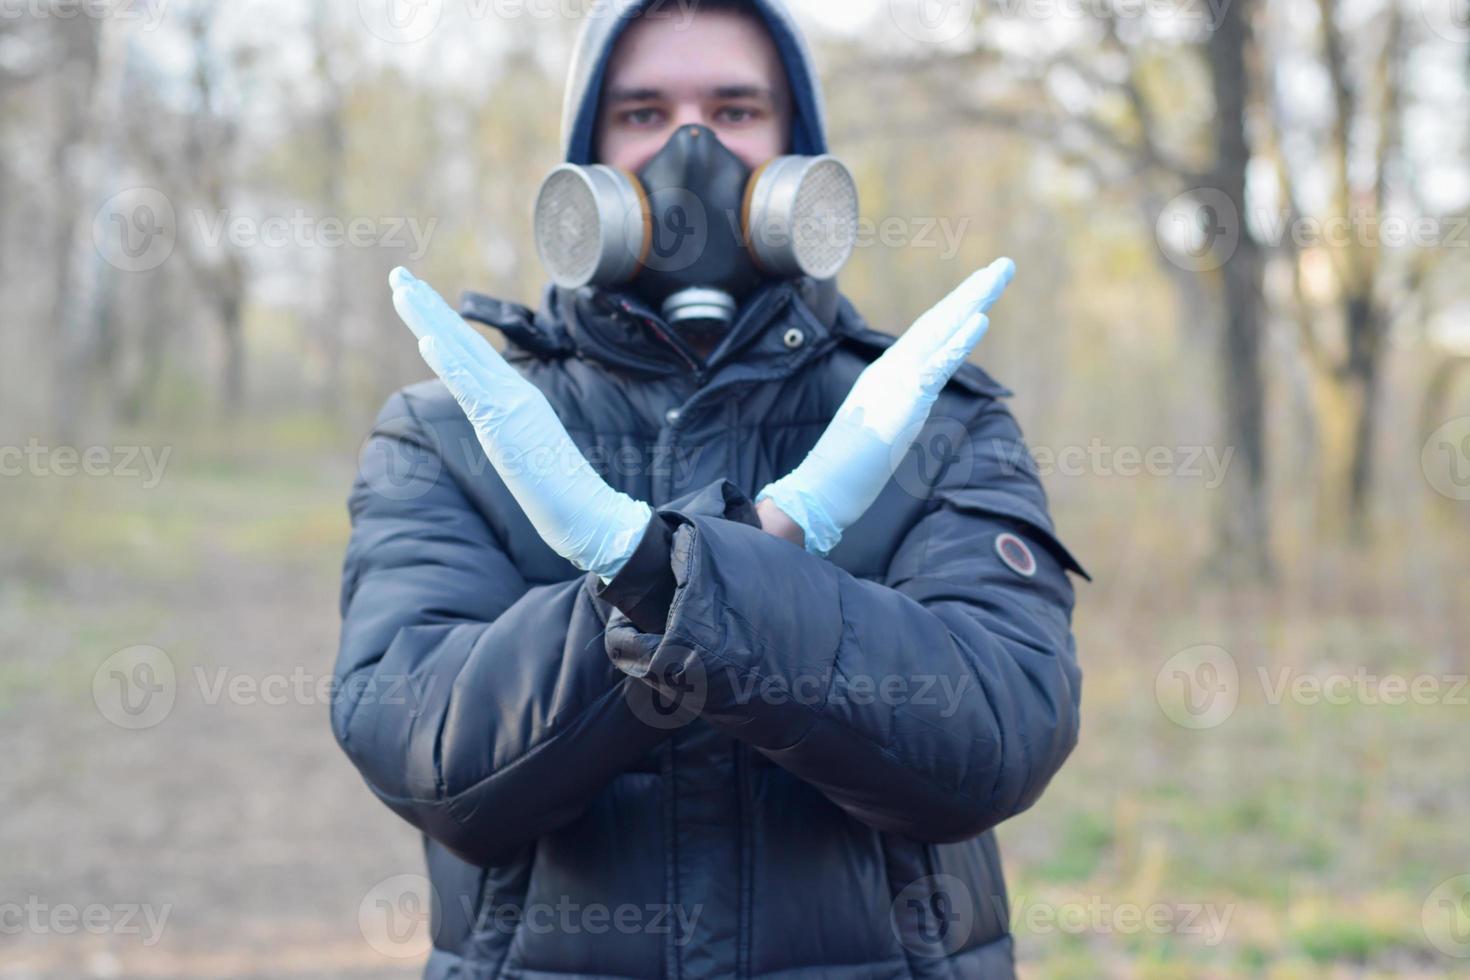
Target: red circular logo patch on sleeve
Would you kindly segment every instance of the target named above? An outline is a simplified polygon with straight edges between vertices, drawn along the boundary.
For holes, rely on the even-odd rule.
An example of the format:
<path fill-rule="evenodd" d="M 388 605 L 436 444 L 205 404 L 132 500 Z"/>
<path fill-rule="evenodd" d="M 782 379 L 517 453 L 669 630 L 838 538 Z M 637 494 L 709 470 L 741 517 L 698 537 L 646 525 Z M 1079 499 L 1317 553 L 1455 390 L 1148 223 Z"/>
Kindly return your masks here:
<path fill-rule="evenodd" d="M 995 550 L 1005 565 L 1013 571 L 1025 578 L 1030 578 L 1035 575 L 1037 568 L 1035 557 L 1027 544 L 1015 534 L 1007 532 L 999 534 L 995 541 Z"/>

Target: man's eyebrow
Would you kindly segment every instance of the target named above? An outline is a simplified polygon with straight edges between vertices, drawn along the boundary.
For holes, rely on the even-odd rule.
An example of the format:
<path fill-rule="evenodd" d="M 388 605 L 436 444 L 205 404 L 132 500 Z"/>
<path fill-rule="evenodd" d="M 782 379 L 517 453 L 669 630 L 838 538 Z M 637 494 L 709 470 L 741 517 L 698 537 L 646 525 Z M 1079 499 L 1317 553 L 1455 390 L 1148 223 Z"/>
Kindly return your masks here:
<path fill-rule="evenodd" d="M 748 84 L 731 85 L 717 86 L 709 91 L 712 96 L 719 99 L 762 99 L 774 102 L 774 91 L 768 87 Z M 643 102 L 657 101 L 666 97 L 664 90 L 652 87 L 632 87 L 628 88 L 611 88 L 607 94 L 607 102 L 612 103 Z"/>
<path fill-rule="evenodd" d="M 774 102 L 774 93 L 770 88 L 761 86 L 746 84 L 741 85 L 717 86 L 713 91 L 714 97 L 724 99 L 763 99 Z"/>
<path fill-rule="evenodd" d="M 608 102 L 632 102 L 655 101 L 663 97 L 664 93 L 659 89 L 648 87 L 640 87 L 636 88 L 612 88 L 607 94 Z"/>

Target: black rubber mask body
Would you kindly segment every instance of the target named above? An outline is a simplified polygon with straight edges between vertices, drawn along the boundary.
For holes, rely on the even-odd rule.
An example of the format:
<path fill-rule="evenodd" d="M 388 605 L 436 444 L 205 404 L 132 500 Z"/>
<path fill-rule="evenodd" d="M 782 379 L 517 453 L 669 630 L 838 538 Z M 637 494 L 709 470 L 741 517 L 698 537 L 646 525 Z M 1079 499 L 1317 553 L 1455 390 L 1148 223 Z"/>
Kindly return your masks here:
<path fill-rule="evenodd" d="M 724 294 L 736 305 L 764 278 L 746 246 L 742 217 L 745 194 L 752 172 L 743 161 L 722 144 L 711 129 L 697 124 L 681 126 L 637 175 L 648 198 L 652 232 L 648 254 L 631 287 L 680 328 L 699 333 L 715 332 L 728 326 L 730 317 L 700 316 L 695 290 L 714 290 Z"/>

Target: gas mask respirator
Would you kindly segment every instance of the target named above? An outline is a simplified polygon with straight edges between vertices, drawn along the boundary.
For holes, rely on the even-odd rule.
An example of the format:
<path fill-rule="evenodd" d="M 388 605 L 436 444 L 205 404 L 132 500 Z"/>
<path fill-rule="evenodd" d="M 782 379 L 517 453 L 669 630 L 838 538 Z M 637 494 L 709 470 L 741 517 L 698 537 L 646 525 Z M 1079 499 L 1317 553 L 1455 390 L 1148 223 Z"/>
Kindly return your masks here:
<path fill-rule="evenodd" d="M 542 182 L 535 205 L 534 234 L 537 250 L 553 282 L 563 288 L 628 285 L 659 311 L 668 323 L 691 333 L 715 333 L 730 325 L 740 300 L 764 279 L 832 279 L 850 257 L 856 238 L 858 216 L 857 187 L 849 170 L 832 156 L 780 156 L 753 171 L 702 125 L 681 126 L 663 147 L 636 175 L 601 164 L 557 166 Z"/>

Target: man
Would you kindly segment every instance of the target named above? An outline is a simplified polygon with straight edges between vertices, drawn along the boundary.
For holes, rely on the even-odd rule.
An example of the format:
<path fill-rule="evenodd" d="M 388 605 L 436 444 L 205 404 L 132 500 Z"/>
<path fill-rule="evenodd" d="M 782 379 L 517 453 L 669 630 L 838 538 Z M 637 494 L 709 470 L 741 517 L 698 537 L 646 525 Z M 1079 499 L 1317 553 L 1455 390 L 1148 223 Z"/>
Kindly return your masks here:
<path fill-rule="evenodd" d="M 1014 974 L 1005 893 L 992 827 L 1033 803 L 1076 743 L 1080 682 L 1070 624 L 1076 563 L 1053 534 L 1043 495 L 998 384 L 966 359 L 1012 271 L 1005 260 L 971 277 L 895 340 L 866 326 L 829 280 L 768 276 L 729 291 L 736 310 L 685 317 L 674 286 L 643 270 L 621 286 L 549 287 L 539 312 L 470 293 L 462 313 L 507 337 L 504 359 L 411 274 L 394 272 L 394 302 L 441 381 L 404 388 L 383 408 L 350 498 L 353 531 L 345 562 L 334 734 L 376 795 L 423 833 L 434 900 L 429 978 L 1004 977 Z M 775 156 L 825 153 L 822 107 L 805 45 L 775 0 L 744 3 L 594 5 L 578 46 L 563 115 L 566 159 L 653 178 L 670 159 L 752 171 Z"/>

